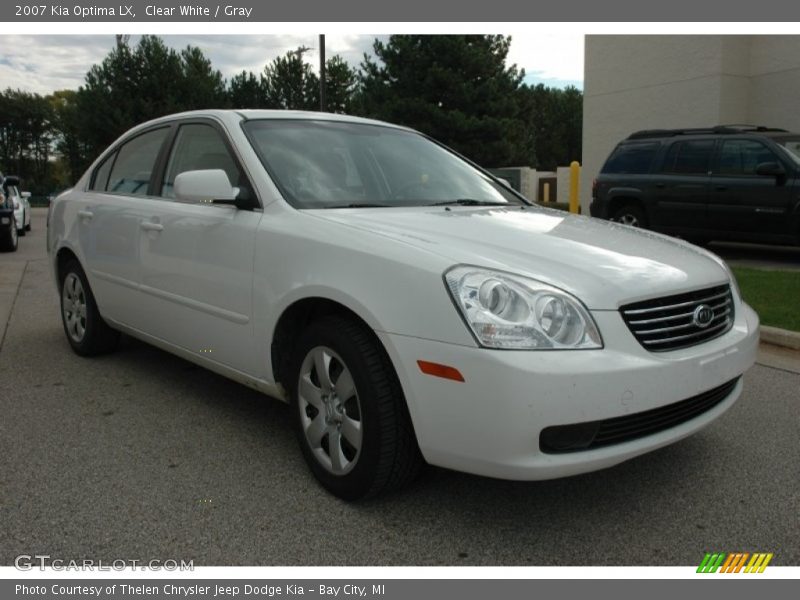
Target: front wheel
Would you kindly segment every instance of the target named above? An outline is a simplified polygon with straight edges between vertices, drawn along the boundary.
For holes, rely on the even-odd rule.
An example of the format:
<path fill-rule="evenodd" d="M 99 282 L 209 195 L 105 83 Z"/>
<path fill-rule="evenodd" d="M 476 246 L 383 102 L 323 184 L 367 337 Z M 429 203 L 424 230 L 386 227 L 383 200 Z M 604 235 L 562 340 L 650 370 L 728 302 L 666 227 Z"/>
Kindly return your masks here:
<path fill-rule="evenodd" d="M 342 317 L 326 317 L 311 324 L 300 337 L 294 351 L 290 369 L 298 439 L 304 456 L 314 475 L 327 490 L 343 499 L 352 500 L 375 495 L 404 486 L 416 477 L 422 464 L 421 458 L 400 384 L 389 359 L 373 332 L 354 319 Z"/>
<path fill-rule="evenodd" d="M 643 209 L 638 204 L 627 204 L 617 209 L 612 217 L 612 220 L 620 223 L 634 227 L 645 228 L 647 227 L 647 220 Z"/>
<path fill-rule="evenodd" d="M 63 325 L 69 344 L 76 353 L 83 356 L 91 356 L 109 352 L 116 348 L 120 334 L 109 326 L 102 318 L 98 310 L 97 305 L 84 272 L 77 260 L 72 260 L 65 266 L 61 281 L 61 311 Z"/>

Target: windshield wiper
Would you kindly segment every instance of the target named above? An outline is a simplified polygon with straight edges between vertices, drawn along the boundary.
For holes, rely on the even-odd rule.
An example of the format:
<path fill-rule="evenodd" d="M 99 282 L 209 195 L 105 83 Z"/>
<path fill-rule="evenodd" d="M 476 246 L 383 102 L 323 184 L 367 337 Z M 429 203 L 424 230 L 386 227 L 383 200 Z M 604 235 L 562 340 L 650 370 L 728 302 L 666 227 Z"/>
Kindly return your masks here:
<path fill-rule="evenodd" d="M 474 206 L 506 206 L 510 203 L 502 202 L 498 202 L 465 198 L 457 199 L 433 203 L 429 206 L 444 206 L 451 205 Z"/>
<path fill-rule="evenodd" d="M 351 203 L 347 204 L 335 205 L 327 206 L 323 208 L 330 209 L 355 208 L 366 208 L 385 207 L 389 207 L 389 205 L 376 203 Z"/>

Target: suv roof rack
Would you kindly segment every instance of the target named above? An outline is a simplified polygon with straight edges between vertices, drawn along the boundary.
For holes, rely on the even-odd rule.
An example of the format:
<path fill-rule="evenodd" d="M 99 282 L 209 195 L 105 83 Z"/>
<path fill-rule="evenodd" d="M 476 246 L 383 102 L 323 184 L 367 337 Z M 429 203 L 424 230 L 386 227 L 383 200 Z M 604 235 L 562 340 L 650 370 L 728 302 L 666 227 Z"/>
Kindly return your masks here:
<path fill-rule="evenodd" d="M 627 139 L 642 139 L 664 137 L 671 137 L 683 135 L 724 134 L 754 133 L 769 132 L 788 132 L 788 130 L 747 124 L 727 124 L 706 128 L 666 129 L 659 129 L 643 130 L 635 132 L 629 135 Z"/>

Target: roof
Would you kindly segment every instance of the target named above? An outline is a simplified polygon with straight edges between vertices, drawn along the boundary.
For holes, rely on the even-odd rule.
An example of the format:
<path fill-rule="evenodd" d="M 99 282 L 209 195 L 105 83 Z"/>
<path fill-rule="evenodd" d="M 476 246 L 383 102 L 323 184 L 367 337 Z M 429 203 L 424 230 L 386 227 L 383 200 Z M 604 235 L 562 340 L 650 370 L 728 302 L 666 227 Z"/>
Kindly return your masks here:
<path fill-rule="evenodd" d="M 795 135 L 784 129 L 762 126 L 738 124 L 731 125 L 722 125 L 704 128 L 666 129 L 641 130 L 633 133 L 628 136 L 627 140 L 646 139 L 695 135 L 720 135 L 743 134 L 774 135 L 780 134 Z"/>
<path fill-rule="evenodd" d="M 341 114 L 325 112 L 309 111 L 283 110 L 241 109 L 205 109 L 177 113 L 157 118 L 137 126 L 136 129 L 161 122 L 179 118 L 202 117 L 215 117 L 224 121 L 237 117 L 244 120 L 269 119 L 319 120 L 365 124 L 404 129 L 410 128 L 381 121 Z"/>

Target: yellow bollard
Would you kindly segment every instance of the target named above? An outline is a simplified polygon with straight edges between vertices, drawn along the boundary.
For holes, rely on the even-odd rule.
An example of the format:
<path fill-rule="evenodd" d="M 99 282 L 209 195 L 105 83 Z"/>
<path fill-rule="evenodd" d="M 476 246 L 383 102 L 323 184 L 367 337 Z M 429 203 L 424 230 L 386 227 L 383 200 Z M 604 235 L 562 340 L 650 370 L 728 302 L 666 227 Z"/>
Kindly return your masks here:
<path fill-rule="evenodd" d="M 544 203 L 549 203 L 550 201 L 550 184 L 546 182 L 543 185 L 543 199 Z"/>
<path fill-rule="evenodd" d="M 570 179 L 569 202 L 569 212 L 578 214 L 579 210 L 579 187 L 580 165 L 577 161 L 572 161 L 570 165 Z"/>

